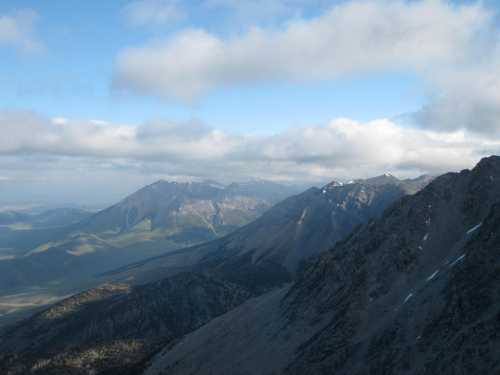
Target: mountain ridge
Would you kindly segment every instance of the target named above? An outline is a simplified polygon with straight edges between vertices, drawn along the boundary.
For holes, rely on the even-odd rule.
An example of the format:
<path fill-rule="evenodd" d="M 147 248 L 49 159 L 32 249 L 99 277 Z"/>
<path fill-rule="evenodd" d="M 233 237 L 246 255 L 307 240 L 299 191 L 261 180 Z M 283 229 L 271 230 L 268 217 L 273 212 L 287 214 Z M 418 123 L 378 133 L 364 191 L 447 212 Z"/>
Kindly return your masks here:
<path fill-rule="evenodd" d="M 238 294 L 247 296 L 238 303 L 289 284 L 293 280 L 298 261 L 287 267 L 286 257 L 280 255 L 292 252 L 286 243 L 279 248 L 262 246 L 268 241 L 273 244 L 273 239 L 262 233 L 278 233 L 276 245 L 290 238 L 290 230 L 305 227 L 304 246 L 295 247 L 302 259 L 310 255 L 303 248 L 314 248 L 313 243 L 325 243 L 324 249 L 330 246 L 323 236 L 331 231 L 335 233 L 330 242 L 342 239 L 354 225 L 363 223 L 405 194 L 401 187 L 396 185 L 384 185 L 372 186 L 357 183 L 331 189 L 324 193 L 321 189 L 313 188 L 280 203 L 254 222 L 221 239 L 150 260 L 108 276 L 115 284 L 127 283 L 133 291 L 142 291 L 144 284 L 160 296 L 162 292 L 158 287 L 161 283 L 193 275 L 203 275 L 202 286 L 217 281 L 233 286 Z M 23 336 L 36 336 L 43 332 L 42 344 L 46 340 L 53 340 L 53 345 L 38 344 L 27 351 L 26 363 L 34 363 L 39 360 L 48 361 L 51 371 L 62 371 L 61 364 L 64 359 L 88 355 L 76 349 L 62 359 L 54 345 L 64 339 L 57 333 L 59 324 L 66 325 L 73 320 L 79 321 L 78 332 L 86 332 L 92 327 L 104 324 L 101 330 L 108 333 L 105 345 L 98 350 L 99 364 L 90 365 L 96 370 L 103 371 L 107 368 L 104 362 L 117 363 L 121 353 L 109 354 L 117 337 L 139 345 L 143 339 L 140 334 L 129 331 L 129 336 L 125 336 L 92 309 L 92 304 L 82 299 L 82 307 L 87 314 L 70 313 L 57 322 L 47 321 L 38 315 L 6 331 L 7 340 L 0 344 L 3 348 L 16 347 L 8 341 L 23 342 Z M 153 309 L 144 309 L 142 316 L 155 320 L 155 311 L 162 312 L 175 307 L 164 300 Z M 145 359 L 160 348 L 138 346 L 133 357 Z M 71 299 L 62 301 L 47 311 L 72 309 Z M 339 214 L 346 226 L 345 233 L 330 224 L 336 222 Z M 308 207 L 319 216 L 315 220 L 308 221 L 303 212 Z M 103 314 L 113 320 L 119 320 L 120 313 L 116 311 Z M 113 304 L 114 298 L 103 295 L 102 305 Z M 157 334 L 151 333 L 145 342 L 154 342 Z M 167 332 L 173 328 L 167 324 L 157 332 Z M 195 311 L 200 307 L 192 300 L 189 308 Z M 127 311 L 132 308 L 127 301 L 120 310 Z M 325 231 L 316 225 L 317 220 L 325 225 Z M 313 239 L 307 230 L 317 234 L 318 240 Z M 260 244 L 252 243 L 252 238 L 260 239 Z M 182 288 L 182 284 L 173 283 L 174 288 Z M 204 303 L 213 303 L 209 295 Z M 128 357 L 130 353 L 124 349 L 123 355 Z M 219 315 L 212 315 L 205 323 Z M 185 319 L 184 315 L 179 313 L 179 319 Z M 245 238 L 249 245 L 242 246 Z M 39 331 L 29 327 L 41 327 Z M 103 293 L 96 289 L 97 296 Z M 172 344 L 178 338 L 172 337 Z M 345 218 L 351 218 L 352 222 L 348 222 Z M 233 310 L 235 305 L 225 311 Z M 294 236 L 293 241 L 299 240 Z M 22 351 L 23 346 L 17 348 Z"/>
<path fill-rule="evenodd" d="M 339 374 L 452 374 L 468 369 L 475 373 L 496 373 L 499 369 L 496 355 L 500 342 L 495 334 L 498 329 L 498 289 L 500 285 L 498 260 L 500 181 L 500 157 L 482 159 L 474 169 L 440 176 L 415 196 L 406 196 L 386 210 L 382 217 L 361 227 L 331 250 L 309 261 L 300 272 L 295 284 L 253 300 L 217 318 L 187 336 L 172 348 L 167 348 L 152 360 L 145 374 L 208 374 L 212 371 L 224 375 L 236 372 L 240 374 L 272 373 L 317 375 L 334 371 Z M 258 361 L 265 356 L 266 361 Z"/>

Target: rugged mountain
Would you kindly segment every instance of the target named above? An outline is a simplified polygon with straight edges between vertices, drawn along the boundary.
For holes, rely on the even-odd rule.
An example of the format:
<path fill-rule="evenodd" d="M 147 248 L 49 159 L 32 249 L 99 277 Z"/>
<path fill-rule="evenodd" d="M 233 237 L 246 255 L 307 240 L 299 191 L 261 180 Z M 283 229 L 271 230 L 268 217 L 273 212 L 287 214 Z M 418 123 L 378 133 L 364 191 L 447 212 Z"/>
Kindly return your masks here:
<path fill-rule="evenodd" d="M 368 374 L 499 374 L 500 325 L 500 157 L 491 157 L 482 160 L 473 170 L 443 175 L 417 194 L 405 197 L 388 209 L 380 219 L 371 221 L 329 251 L 309 262 L 300 272 L 295 283 L 249 301 L 240 307 L 221 316 L 187 336 L 173 347 L 168 347 L 153 359 L 145 374 L 322 374 L 330 373 L 355 375 Z"/>
<path fill-rule="evenodd" d="M 30 223 L 61 224 L 66 220 L 68 225 L 62 228 L 58 228 L 25 232 L 0 233 L 0 239 L 5 235 L 0 263 L 0 292 L 8 288 L 16 288 L 51 282 L 73 283 L 110 269 L 153 256 L 171 250 L 210 240 L 228 233 L 258 217 L 273 204 L 291 194 L 293 189 L 277 184 L 263 181 L 241 184 L 232 184 L 227 187 L 211 182 L 197 183 L 182 183 L 159 181 L 141 189 L 115 205 L 90 216 L 86 214 L 80 222 L 74 223 L 78 213 L 74 210 L 56 210 L 30 216 Z"/>
<path fill-rule="evenodd" d="M 389 173 L 384 173 L 386 174 L 365 179 L 354 180 L 347 183 L 360 183 L 373 186 L 392 185 L 400 186 L 403 190 L 409 194 L 413 194 L 419 191 L 430 183 L 434 178 L 433 176 L 429 175 L 422 175 L 416 178 L 402 179 L 402 180 Z"/>
<path fill-rule="evenodd" d="M 149 232 L 153 236 L 171 237 L 175 242 L 197 242 L 215 238 L 228 233 L 236 228 L 248 223 L 259 216 L 271 206 L 291 194 L 289 189 L 280 185 L 266 182 L 243 184 L 232 184 L 227 187 L 211 182 L 195 182 L 183 183 L 159 181 L 151 185 L 146 186 L 117 204 L 96 214 L 78 228 L 79 230 L 109 237 L 133 230 L 143 232 Z"/>
<path fill-rule="evenodd" d="M 90 370 L 105 373 L 135 371 L 137 365 L 165 345 L 170 345 L 182 335 L 250 298 L 282 286 L 293 280 L 297 267 L 302 260 L 327 248 L 346 236 L 352 228 L 367 221 L 370 217 L 380 215 L 384 208 L 405 194 L 399 182 L 386 185 L 380 184 L 373 185 L 359 182 L 346 185 L 334 182 L 320 189 L 312 189 L 279 203 L 254 222 L 221 239 L 129 266 L 117 273 L 107 275 L 108 279 L 119 280 L 118 293 L 108 293 L 109 286 L 95 289 L 63 301 L 46 311 L 7 330 L 0 342 L 0 352 L 11 353 L 4 357 L 6 368 L 12 369 L 21 362 L 18 373 L 32 368 L 41 373 L 85 373 Z M 210 287 L 214 284 L 221 286 L 223 295 L 239 297 L 226 299 L 214 313 L 206 314 L 205 309 L 219 299 L 219 289 Z M 185 296 L 185 281 L 195 278 L 190 282 L 196 292 L 205 295 L 203 300 Z M 165 293 L 165 285 L 183 296 Z M 99 302 L 88 296 L 98 296 Z"/>
<path fill-rule="evenodd" d="M 359 180 L 355 183 L 345 184 L 334 181 L 320 189 L 312 188 L 302 193 L 284 200 L 253 222 L 220 239 L 191 248 L 128 266 L 116 273 L 117 280 L 136 278 L 141 282 L 151 281 L 160 275 L 164 275 L 169 269 L 190 268 L 196 265 L 208 265 L 226 270 L 241 279 L 244 274 L 240 272 L 242 267 L 263 266 L 267 268 L 274 268 L 277 273 L 288 273 L 292 277 L 300 263 L 305 259 L 320 253 L 330 248 L 338 241 L 346 237 L 356 226 L 366 223 L 369 219 L 379 216 L 385 208 L 403 196 L 418 189 L 423 183 L 423 178 L 402 181 L 395 178 L 384 184 L 372 184 L 371 180 L 380 180 L 376 178 L 369 180 Z"/>
<path fill-rule="evenodd" d="M 95 276 L 109 270 L 220 236 L 246 223 L 262 213 L 272 204 L 294 192 L 296 188 L 263 181 L 233 184 L 226 187 L 214 182 L 192 183 L 171 183 L 160 181 L 138 191 L 114 206 L 85 218 L 80 222 L 73 224 L 77 212 L 70 209 L 32 212 L 28 216 L 32 222 L 18 223 L 0 228 L 0 326 L 4 326 L 40 310 L 44 306 L 81 291 L 101 284 L 104 279 Z M 66 221 L 71 225 L 59 226 Z"/>

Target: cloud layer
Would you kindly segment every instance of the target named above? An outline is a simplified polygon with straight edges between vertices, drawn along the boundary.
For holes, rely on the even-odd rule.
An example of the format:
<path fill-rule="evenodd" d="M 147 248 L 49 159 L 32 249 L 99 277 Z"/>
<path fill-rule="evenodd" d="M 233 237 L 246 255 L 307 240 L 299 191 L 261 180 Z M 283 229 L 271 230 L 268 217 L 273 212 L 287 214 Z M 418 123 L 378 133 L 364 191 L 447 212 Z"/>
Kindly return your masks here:
<path fill-rule="evenodd" d="M 129 173 L 145 173 L 174 177 L 214 178 L 227 181 L 257 178 L 294 181 L 316 181 L 337 178 L 367 177 L 388 171 L 403 176 L 412 176 L 422 173 L 438 173 L 472 166 L 482 155 L 500 152 L 500 141 L 493 141 L 460 131 L 448 132 L 438 132 L 405 128 L 389 120 L 385 119 L 362 123 L 347 119 L 337 119 L 324 126 L 313 126 L 290 130 L 270 136 L 240 135 L 228 134 L 196 122 L 179 124 L 156 122 L 136 126 L 111 124 L 97 121 L 89 122 L 76 122 L 63 119 L 48 119 L 32 113 L 20 112 L 5 112 L 0 114 L 0 129 L 10 136 L 0 139 L 0 161 L 9 160 L 11 175 L 5 173 L 4 178 L 14 177 L 17 164 L 22 171 L 26 166 L 21 162 L 26 159 L 37 169 L 36 165 L 50 160 L 55 165 L 71 162 L 75 165 L 88 166 L 91 173 L 108 170 L 123 170 Z"/>

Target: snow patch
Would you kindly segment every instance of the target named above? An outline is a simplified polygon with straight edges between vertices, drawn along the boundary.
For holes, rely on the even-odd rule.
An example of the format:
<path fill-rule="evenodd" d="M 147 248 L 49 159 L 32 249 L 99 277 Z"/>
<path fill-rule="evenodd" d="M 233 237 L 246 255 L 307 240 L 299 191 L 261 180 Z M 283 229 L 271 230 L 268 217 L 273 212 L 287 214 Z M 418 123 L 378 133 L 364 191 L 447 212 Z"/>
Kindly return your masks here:
<path fill-rule="evenodd" d="M 303 222 L 307 214 L 307 209 L 306 207 L 303 211 L 301 216 L 297 223 L 299 225 L 301 225 Z"/>
<path fill-rule="evenodd" d="M 462 260 L 466 257 L 466 254 L 465 253 L 460 256 L 450 264 L 450 267 L 452 267 Z"/>
<path fill-rule="evenodd" d="M 428 282 L 432 280 L 438 275 L 439 271 L 440 270 L 436 270 L 435 272 L 426 279 L 426 282 Z"/>
<path fill-rule="evenodd" d="M 473 227 L 467 231 L 467 235 L 469 235 L 476 231 L 478 229 L 482 226 L 482 222 L 480 222 L 480 223 Z"/>
<path fill-rule="evenodd" d="M 407 297 L 405 299 L 403 303 L 404 304 L 405 304 L 413 297 L 413 293 L 409 293 Z"/>
<path fill-rule="evenodd" d="M 426 233 L 423 238 L 422 241 L 424 241 L 424 242 L 428 240 L 429 236 L 429 233 Z"/>

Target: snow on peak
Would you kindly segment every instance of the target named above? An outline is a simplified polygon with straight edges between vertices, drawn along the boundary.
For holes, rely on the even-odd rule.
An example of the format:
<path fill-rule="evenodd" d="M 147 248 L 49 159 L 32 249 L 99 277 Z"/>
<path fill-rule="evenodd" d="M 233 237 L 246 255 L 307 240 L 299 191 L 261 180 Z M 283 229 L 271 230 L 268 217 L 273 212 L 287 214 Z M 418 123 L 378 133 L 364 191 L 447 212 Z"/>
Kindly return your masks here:
<path fill-rule="evenodd" d="M 325 189 L 329 189 L 343 186 L 344 184 L 342 182 L 336 181 L 335 180 L 331 182 L 325 186 Z"/>

